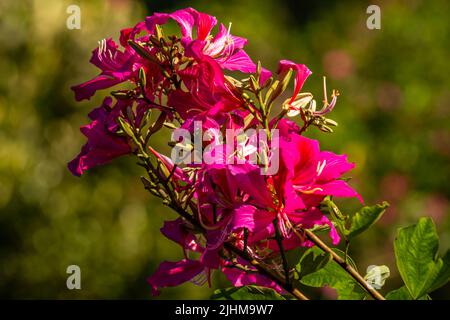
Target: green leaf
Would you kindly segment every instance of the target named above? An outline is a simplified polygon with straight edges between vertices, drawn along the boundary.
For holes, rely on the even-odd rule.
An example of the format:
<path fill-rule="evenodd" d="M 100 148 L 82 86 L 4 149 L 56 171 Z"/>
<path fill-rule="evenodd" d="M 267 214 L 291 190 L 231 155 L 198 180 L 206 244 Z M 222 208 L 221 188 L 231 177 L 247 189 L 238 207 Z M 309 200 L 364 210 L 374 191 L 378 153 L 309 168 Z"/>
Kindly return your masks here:
<path fill-rule="evenodd" d="M 300 279 L 300 282 L 305 285 L 313 287 L 321 287 L 328 286 L 337 290 L 339 300 L 362 300 L 365 296 L 365 292 L 355 280 L 347 273 L 334 261 L 329 261 L 323 268 L 313 273 L 307 275 Z M 323 252 L 319 248 L 313 247 L 312 249 L 319 252 Z"/>
<path fill-rule="evenodd" d="M 413 298 L 406 287 L 407 286 L 403 286 L 398 289 L 392 291 L 387 294 L 385 298 L 388 300 L 414 300 Z M 431 300 L 431 298 L 427 295 L 425 295 L 421 297 L 417 300 Z"/>
<path fill-rule="evenodd" d="M 283 297 L 274 290 L 269 288 L 260 287 L 252 285 L 248 286 L 238 287 L 234 287 L 223 289 L 219 289 L 214 291 L 214 293 L 211 297 L 211 299 L 216 300 L 287 300 Z"/>
<path fill-rule="evenodd" d="M 447 283 L 450 276 L 450 254 L 448 253 L 444 256 L 444 260 L 438 257 L 439 240 L 434 223 L 431 218 L 421 218 L 417 224 L 404 228 L 400 229 L 394 243 L 394 247 L 398 269 L 403 280 L 407 288 L 413 299 L 417 299 Z"/>
<path fill-rule="evenodd" d="M 448 250 L 442 259 L 443 264 L 442 265 L 441 269 L 431 288 L 428 292 L 431 292 L 441 287 L 447 283 L 450 279 L 450 250 Z"/>
<path fill-rule="evenodd" d="M 315 247 L 309 249 L 303 254 L 295 268 L 296 274 L 300 279 L 307 275 L 317 271 L 321 269 L 326 266 L 328 262 L 332 259 L 331 255 L 320 250 Z"/>
<path fill-rule="evenodd" d="M 364 207 L 352 217 L 351 227 L 348 234 L 348 238 L 351 239 L 355 237 L 364 231 L 368 229 L 371 225 L 375 224 L 378 220 L 383 214 L 388 206 L 390 205 L 386 202 L 381 203 L 383 204 L 378 204 L 374 206 L 368 206 Z"/>

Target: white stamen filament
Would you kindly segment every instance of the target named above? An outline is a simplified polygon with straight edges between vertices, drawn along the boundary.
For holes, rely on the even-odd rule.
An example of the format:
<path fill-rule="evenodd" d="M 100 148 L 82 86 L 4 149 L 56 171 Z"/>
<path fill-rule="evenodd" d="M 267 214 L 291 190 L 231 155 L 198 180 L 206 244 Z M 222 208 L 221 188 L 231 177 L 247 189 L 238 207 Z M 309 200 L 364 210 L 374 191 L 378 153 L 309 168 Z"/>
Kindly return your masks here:
<path fill-rule="evenodd" d="M 229 22 L 229 24 L 227 36 L 230 36 L 231 26 L 232 28 L 232 22 Z"/>
<path fill-rule="evenodd" d="M 307 190 L 297 189 L 304 194 L 313 194 L 317 191 L 323 191 L 323 189 L 318 187 L 315 188 Z"/>
<path fill-rule="evenodd" d="M 324 159 L 322 164 L 320 160 L 317 164 L 317 168 L 316 170 L 317 172 L 317 176 L 320 176 L 326 164 L 326 159 L 325 161 Z"/>

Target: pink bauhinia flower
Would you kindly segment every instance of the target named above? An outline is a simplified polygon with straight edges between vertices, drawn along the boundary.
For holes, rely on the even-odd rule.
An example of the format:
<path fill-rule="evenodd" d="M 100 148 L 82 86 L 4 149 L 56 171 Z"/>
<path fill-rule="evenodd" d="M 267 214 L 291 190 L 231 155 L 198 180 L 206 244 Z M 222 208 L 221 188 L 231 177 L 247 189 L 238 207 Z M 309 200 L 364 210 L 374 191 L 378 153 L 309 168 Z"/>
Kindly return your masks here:
<path fill-rule="evenodd" d="M 333 92 L 333 99 L 329 105 L 325 97 L 323 110 L 317 111 L 311 93 L 300 92 L 311 71 L 304 65 L 281 59 L 277 75 L 281 81 L 292 70 L 295 80 L 293 95 L 282 104 L 284 110 L 270 122 L 269 106 L 286 88 L 280 85 L 270 89 L 267 78 L 272 74 L 264 69 L 254 77 L 238 80 L 225 74 L 225 70 L 255 73 L 257 68 L 244 50 L 247 40 L 230 34 L 230 29 L 220 23 L 217 34 L 211 33 L 217 22 L 215 17 L 188 8 L 170 13 L 156 13 L 134 27 L 121 31 L 120 42 L 121 48 L 111 39 L 103 40 L 93 54 L 90 61 L 102 71 L 98 76 L 73 88 L 77 100 L 89 99 L 98 91 L 129 80 L 134 88 L 112 92 L 117 101 L 113 106 L 111 98 L 106 98 L 101 106 L 90 113 L 91 123 L 80 129 L 89 140 L 76 158 L 68 164 L 72 174 L 80 175 L 86 170 L 126 154 L 134 152 L 149 173 L 146 187 L 178 212 L 181 217 L 164 223 L 161 233 L 181 246 L 184 259 L 174 262 L 164 261 L 149 279 L 153 294 L 158 294 L 159 288 L 177 285 L 189 281 L 199 284 L 210 283 L 213 270 L 222 271 L 234 286 L 254 284 L 271 288 L 283 293 L 282 285 L 265 277 L 272 271 L 279 273 L 280 251 L 313 245 L 296 230 L 327 226 L 333 244 L 339 244 L 340 237 L 331 221 L 320 210 L 320 205 L 326 196 L 362 198 L 341 176 L 355 167 L 345 156 L 321 150 L 318 141 L 306 138 L 296 124 L 281 118 L 302 113 L 305 128 L 312 123 L 322 129 L 332 120 L 323 118 L 335 105 L 337 92 Z M 171 159 L 148 145 L 152 135 L 164 126 L 171 128 L 179 128 L 188 133 L 203 132 L 198 149 L 188 141 L 174 141 L 175 146 L 194 147 L 194 160 L 200 152 L 204 161 L 188 164 Z M 157 25 L 166 24 L 170 19 L 175 21 L 181 29 L 181 38 L 174 36 L 166 37 Z M 152 125 L 153 109 L 157 109 L 159 116 Z M 275 173 L 267 169 L 275 160 L 277 164 Z M 260 140 L 259 129 L 271 138 Z M 254 259 L 262 263 L 257 268 L 248 262 Z M 255 129 L 254 134 L 243 133 L 243 129 Z M 224 142 L 220 137 L 225 131 L 227 135 Z M 262 266 L 270 272 L 260 273 Z M 200 130 L 195 124 L 202 121 Z M 278 129 L 275 135 L 271 129 Z M 261 95 L 265 90 L 266 98 Z"/>
<path fill-rule="evenodd" d="M 93 167 L 107 163 L 116 158 L 131 153 L 132 149 L 128 142 L 128 138 L 118 136 L 115 132 L 116 129 L 110 118 L 111 113 L 113 113 L 121 106 L 117 105 L 111 109 L 112 99 L 108 97 L 104 99 L 102 106 L 92 111 L 89 115 L 92 121 L 89 125 L 81 127 L 80 131 L 88 138 L 88 142 L 83 146 L 79 155 L 68 164 L 68 168 L 74 175 L 79 176 L 85 171 Z"/>
<path fill-rule="evenodd" d="M 211 57 L 219 64 L 221 68 L 233 71 L 237 70 L 246 73 L 254 73 L 256 70 L 256 65 L 243 49 L 248 40 L 230 34 L 230 28 L 226 28 L 223 24 L 220 24 L 218 33 L 215 36 L 210 33 L 217 23 L 216 18 L 207 14 L 198 11 L 192 8 L 186 8 L 170 13 L 156 13 L 151 16 L 146 18 L 147 27 L 150 32 L 154 32 L 156 25 L 164 25 L 170 18 L 177 22 L 181 29 L 182 41 L 188 56 L 192 56 L 198 59 L 203 55 Z M 270 72 L 265 69 L 266 78 Z M 194 39 L 194 29 L 196 34 Z"/>
<path fill-rule="evenodd" d="M 317 140 L 310 139 L 295 133 L 291 133 L 286 139 L 281 135 L 280 142 L 280 147 L 281 161 L 284 165 L 286 178 L 299 197 L 305 208 L 312 207 L 316 207 L 327 195 L 337 197 L 356 197 L 363 203 L 362 199 L 356 191 L 350 187 L 348 183 L 339 178 L 345 173 L 354 168 L 354 163 L 348 162 L 346 155 L 337 155 L 328 151 L 321 151 Z M 283 119 L 278 127 L 285 132 L 290 124 Z"/>
<path fill-rule="evenodd" d="M 142 21 L 133 28 L 124 29 L 121 31 L 120 44 L 124 49 L 120 49 L 118 44 L 110 38 L 99 41 L 99 47 L 93 50 L 90 62 L 102 71 L 100 74 L 88 81 L 72 87 L 77 101 L 89 99 L 99 90 L 106 89 L 127 81 L 137 82 L 139 78 L 138 73 L 140 68 L 144 68 L 147 74 L 147 77 L 153 80 L 150 84 L 156 85 L 164 79 L 158 66 L 141 57 L 129 44 L 127 40 L 135 40 L 136 36 L 146 30 L 145 25 Z M 156 52 L 156 48 L 148 49 L 149 54 L 153 56 Z M 148 34 L 137 39 L 140 41 L 144 41 L 148 39 Z"/>
<path fill-rule="evenodd" d="M 75 93 L 75 97 L 77 101 L 91 98 L 97 90 L 106 89 L 131 79 L 133 72 L 133 65 L 136 57 L 129 51 L 123 51 L 119 50 L 118 45 L 111 39 L 107 39 L 99 42 L 99 47 L 93 51 L 90 62 L 100 69 L 102 73 L 90 80 L 81 84 L 72 87 L 72 89 Z"/>

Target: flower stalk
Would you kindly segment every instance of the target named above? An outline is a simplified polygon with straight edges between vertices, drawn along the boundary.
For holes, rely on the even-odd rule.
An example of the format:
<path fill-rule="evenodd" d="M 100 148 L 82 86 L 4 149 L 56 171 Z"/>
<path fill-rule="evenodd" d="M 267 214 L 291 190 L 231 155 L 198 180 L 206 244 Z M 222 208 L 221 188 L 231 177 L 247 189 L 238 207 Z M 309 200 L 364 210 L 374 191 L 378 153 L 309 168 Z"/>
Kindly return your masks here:
<path fill-rule="evenodd" d="M 316 246 L 323 250 L 326 253 L 330 254 L 333 260 L 344 270 L 350 275 L 376 300 L 386 300 L 380 293 L 367 283 L 363 276 L 362 276 L 347 262 L 328 246 L 316 235 L 310 230 L 302 228 L 302 232 L 305 234 L 306 238 L 313 242 Z M 299 237 L 302 235 L 297 233 Z"/>

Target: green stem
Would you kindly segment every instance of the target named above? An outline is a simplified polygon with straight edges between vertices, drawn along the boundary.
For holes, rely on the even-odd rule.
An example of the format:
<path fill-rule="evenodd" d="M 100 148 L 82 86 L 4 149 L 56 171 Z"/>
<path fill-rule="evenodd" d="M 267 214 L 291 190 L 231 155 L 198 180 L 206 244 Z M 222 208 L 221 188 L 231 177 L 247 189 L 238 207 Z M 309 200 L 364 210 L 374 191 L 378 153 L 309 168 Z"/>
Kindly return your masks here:
<path fill-rule="evenodd" d="M 278 218 L 274 218 L 273 224 L 275 229 L 275 236 L 280 252 L 282 258 L 283 268 L 284 269 L 286 285 L 291 286 L 291 284 L 289 274 L 289 268 L 288 263 L 284 249 L 282 242 L 282 236 L 279 230 L 278 223 Z"/>
<path fill-rule="evenodd" d="M 380 293 L 367 283 L 365 279 L 349 264 L 337 254 L 309 229 L 303 229 L 304 232 L 307 238 L 325 252 L 330 254 L 335 262 L 357 281 L 374 299 L 379 300 L 386 300 Z"/>

